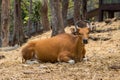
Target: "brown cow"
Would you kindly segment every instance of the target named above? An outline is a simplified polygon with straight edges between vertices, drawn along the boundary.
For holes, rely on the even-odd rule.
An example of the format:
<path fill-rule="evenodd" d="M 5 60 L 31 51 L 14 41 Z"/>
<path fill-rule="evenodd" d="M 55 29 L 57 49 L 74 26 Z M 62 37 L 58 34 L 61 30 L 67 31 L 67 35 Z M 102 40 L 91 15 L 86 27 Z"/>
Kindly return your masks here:
<path fill-rule="evenodd" d="M 21 52 L 22 52 L 23 61 L 24 59 L 23 63 L 27 61 L 25 60 L 29 60 L 33 58 L 34 57 L 43 62 L 58 62 L 56 61 L 64 62 L 68 62 L 72 64 L 78 61 L 81 61 L 85 55 L 85 51 L 86 53 L 84 45 L 82 42 L 82 37 L 78 35 L 74 35 L 65 33 L 61 34 L 60 34 L 51 38 L 41 40 L 39 39 L 30 41 L 25 44 L 25 47 L 24 45 Z"/>

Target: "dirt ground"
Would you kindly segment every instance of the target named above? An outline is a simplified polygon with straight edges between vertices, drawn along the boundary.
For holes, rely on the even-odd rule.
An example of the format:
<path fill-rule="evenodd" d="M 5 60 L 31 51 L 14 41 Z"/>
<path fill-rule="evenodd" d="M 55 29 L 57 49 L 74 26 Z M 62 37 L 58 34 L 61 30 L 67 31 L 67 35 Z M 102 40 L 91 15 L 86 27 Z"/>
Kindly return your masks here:
<path fill-rule="evenodd" d="M 107 24 L 103 22 L 99 23 L 97 22 L 95 23 L 96 27 L 96 31 L 94 33 L 90 33 L 90 35 L 89 44 L 88 44 L 85 46 L 87 51 L 86 56 L 88 59 L 87 61 L 79 62 L 73 65 L 66 63 L 48 63 L 30 64 L 22 64 L 21 61 L 20 48 L 16 50 L 10 51 L 0 51 L 0 55 L 4 55 L 6 57 L 0 59 L 0 80 L 120 80 L 120 20 Z M 50 31 L 43 34 L 32 38 L 46 38 L 50 37 Z M 69 32 L 69 28 L 66 28 L 66 32 L 70 33 Z"/>

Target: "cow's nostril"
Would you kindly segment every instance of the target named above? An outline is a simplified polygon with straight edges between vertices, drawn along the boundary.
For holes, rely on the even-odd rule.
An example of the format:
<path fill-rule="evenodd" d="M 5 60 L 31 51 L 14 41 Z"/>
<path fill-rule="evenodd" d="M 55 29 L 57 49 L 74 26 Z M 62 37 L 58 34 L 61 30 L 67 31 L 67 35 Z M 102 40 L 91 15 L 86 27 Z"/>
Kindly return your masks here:
<path fill-rule="evenodd" d="M 83 43 L 86 44 L 88 43 L 88 40 L 87 39 L 83 39 Z"/>

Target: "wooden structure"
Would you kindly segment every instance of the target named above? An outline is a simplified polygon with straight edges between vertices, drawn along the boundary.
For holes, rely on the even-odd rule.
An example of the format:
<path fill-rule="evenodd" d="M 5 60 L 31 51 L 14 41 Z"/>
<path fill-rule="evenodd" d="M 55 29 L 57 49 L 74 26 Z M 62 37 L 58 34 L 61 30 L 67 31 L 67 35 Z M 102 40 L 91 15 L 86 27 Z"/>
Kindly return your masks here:
<path fill-rule="evenodd" d="M 100 6 L 91 10 L 88 10 L 87 13 L 87 17 L 86 15 L 87 19 L 89 19 L 93 17 L 97 17 L 97 20 L 102 21 L 104 21 L 102 20 L 106 17 L 107 18 L 113 18 L 115 13 L 116 12 L 120 12 L 120 0 L 99 0 L 99 2 L 97 4 Z M 73 17 L 73 8 L 75 6 L 73 6 L 71 7 L 70 7 L 68 11 L 69 11 L 68 18 L 68 24 L 73 25 L 74 24 Z"/>
<path fill-rule="evenodd" d="M 87 19 L 94 17 L 99 15 L 99 8 L 97 8 L 92 10 L 88 12 L 87 13 Z"/>
<path fill-rule="evenodd" d="M 99 21 L 103 21 L 104 16 L 104 12 L 107 12 L 108 16 L 108 18 L 113 18 L 114 16 L 115 11 L 116 12 L 120 12 L 120 0 L 99 0 Z"/>

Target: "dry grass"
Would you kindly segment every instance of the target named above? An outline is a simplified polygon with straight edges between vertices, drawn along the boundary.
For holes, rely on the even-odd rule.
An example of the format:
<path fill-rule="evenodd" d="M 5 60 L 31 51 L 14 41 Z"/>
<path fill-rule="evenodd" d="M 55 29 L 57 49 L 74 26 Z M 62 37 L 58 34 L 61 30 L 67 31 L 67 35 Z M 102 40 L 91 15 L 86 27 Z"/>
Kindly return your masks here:
<path fill-rule="evenodd" d="M 90 39 L 89 42 L 90 43 L 86 45 L 86 51 L 87 49 L 86 57 L 90 60 L 86 61 L 77 63 L 73 65 L 71 65 L 67 63 L 47 63 L 31 64 L 22 64 L 21 61 L 21 56 L 19 52 L 21 50 L 19 49 L 11 51 L 4 52 L 0 52 L 0 55 L 4 55 L 5 57 L 6 58 L 0 59 L 0 80 L 120 80 L 120 31 L 118 27 L 120 27 L 120 21 L 117 21 L 106 25 L 104 22 L 100 23 L 96 23 L 97 26 L 96 30 L 100 30 L 111 29 L 110 31 L 106 31 L 98 33 L 97 32 L 93 33 L 90 34 L 90 36 L 98 38 L 99 36 L 99 39 L 95 41 Z M 34 37 L 31 39 L 38 38 L 49 38 L 51 32 L 46 32 L 48 33 L 45 33 L 36 37 Z M 110 37 L 109 38 L 108 40 L 101 39 L 104 38 L 102 37 L 106 38 Z M 69 28 L 66 28 L 66 31 L 69 32 Z M 111 30 L 114 28 L 116 30 Z"/>

